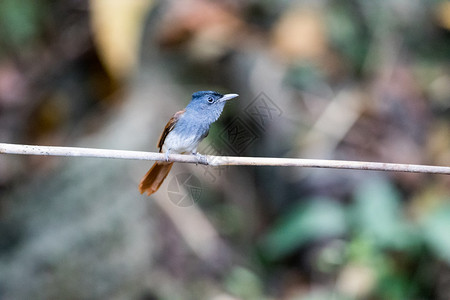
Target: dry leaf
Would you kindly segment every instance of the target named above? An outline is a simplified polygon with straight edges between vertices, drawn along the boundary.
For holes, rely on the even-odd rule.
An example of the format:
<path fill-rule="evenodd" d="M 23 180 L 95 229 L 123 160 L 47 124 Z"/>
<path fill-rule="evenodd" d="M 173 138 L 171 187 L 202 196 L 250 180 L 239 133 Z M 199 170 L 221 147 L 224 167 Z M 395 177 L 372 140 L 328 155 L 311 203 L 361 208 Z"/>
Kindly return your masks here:
<path fill-rule="evenodd" d="M 122 79 L 130 75 L 137 63 L 139 50 L 140 40 L 145 18 L 153 3 L 153 0 L 90 0 L 91 17 L 91 21 L 94 39 L 98 49 L 99 54 L 107 70 L 117 79 Z"/>
<path fill-rule="evenodd" d="M 304 9 L 297 9 L 292 11 L 288 11 L 285 15 L 281 17 L 273 32 L 273 45 L 277 53 L 283 57 L 289 59 L 312 59 L 322 57 L 326 52 L 328 48 L 324 21 L 322 19 L 320 12 Z"/>

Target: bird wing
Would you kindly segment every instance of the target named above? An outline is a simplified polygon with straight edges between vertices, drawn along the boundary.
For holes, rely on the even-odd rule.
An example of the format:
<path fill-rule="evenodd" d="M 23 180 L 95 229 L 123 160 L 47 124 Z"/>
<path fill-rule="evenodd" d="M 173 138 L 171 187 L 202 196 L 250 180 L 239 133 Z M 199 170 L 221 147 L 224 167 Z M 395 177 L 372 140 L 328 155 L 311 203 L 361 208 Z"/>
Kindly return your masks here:
<path fill-rule="evenodd" d="M 168 134 L 172 131 L 180 117 L 184 114 L 185 110 L 184 108 L 183 110 L 176 112 L 171 118 L 166 125 L 159 139 L 158 144 L 159 151 L 162 152 L 162 148 L 164 144 L 166 138 Z"/>

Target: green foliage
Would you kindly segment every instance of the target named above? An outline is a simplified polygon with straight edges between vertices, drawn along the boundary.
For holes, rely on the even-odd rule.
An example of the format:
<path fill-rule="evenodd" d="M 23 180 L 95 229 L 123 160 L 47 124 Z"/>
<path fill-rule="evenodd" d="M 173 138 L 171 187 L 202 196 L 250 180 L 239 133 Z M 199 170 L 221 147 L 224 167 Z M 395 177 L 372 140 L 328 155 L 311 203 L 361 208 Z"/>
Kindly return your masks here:
<path fill-rule="evenodd" d="M 17 49 L 22 46 L 25 46 L 36 37 L 40 29 L 41 11 L 41 5 L 39 1 L 27 0 L 15 1 L 17 0 L 2 0 L 0 3 L 0 34 L 4 44 Z"/>
<path fill-rule="evenodd" d="M 306 300 L 327 300 L 331 299 L 336 300 L 350 300 L 350 298 L 340 295 L 333 291 L 322 290 L 318 290 L 310 293 L 306 296 L 297 299 Z"/>
<path fill-rule="evenodd" d="M 448 263 L 450 263 L 450 204 L 446 204 L 439 207 L 432 211 L 427 215 L 422 223 L 422 231 L 424 240 L 426 244 L 437 257 L 444 260 Z"/>
<path fill-rule="evenodd" d="M 389 182 L 381 179 L 368 181 L 359 186 L 355 193 L 353 206 L 351 208 L 351 214 L 356 232 L 365 238 L 373 242 L 374 246 L 382 248 L 401 249 L 412 249 L 415 245 L 417 240 L 414 236 L 413 225 L 405 219 L 402 213 L 400 199 L 400 195 L 396 188 Z"/>
<path fill-rule="evenodd" d="M 361 69 L 367 56 L 367 52 L 369 47 L 369 40 L 367 35 L 356 19 L 357 15 L 350 9 L 350 5 L 346 4 L 346 6 L 337 6 L 327 11 L 326 20 L 329 40 L 333 47 L 337 49 L 351 64 L 356 70 Z"/>
<path fill-rule="evenodd" d="M 226 279 L 225 284 L 228 291 L 232 294 L 239 297 L 241 299 L 246 299 L 250 300 L 255 299 L 262 299 L 263 291 L 262 284 L 259 277 L 253 273 L 249 270 L 241 267 L 234 267 Z"/>
<path fill-rule="evenodd" d="M 402 195 L 396 187 L 386 179 L 376 178 L 361 183 L 354 192 L 353 200 L 347 207 L 332 199 L 324 198 L 310 198 L 295 206 L 279 218 L 261 243 L 261 250 L 264 257 L 273 262 L 291 255 L 301 247 L 310 245 L 312 241 L 330 237 L 346 237 L 346 240 L 334 239 L 322 248 L 317 257 L 317 264 L 312 264 L 316 271 L 331 274 L 348 265 L 359 265 L 373 272 L 375 282 L 370 294 L 385 299 L 408 299 L 417 297 L 422 291 L 420 287 L 426 285 L 423 281 L 428 280 L 416 275 L 417 269 L 423 259 L 429 260 L 428 253 L 422 251 L 425 244 L 435 257 L 450 264 L 450 204 L 443 205 L 427 214 L 420 223 L 407 219 L 402 208 L 403 203 Z M 310 297 L 320 299 L 321 295 L 312 293 Z"/>
<path fill-rule="evenodd" d="M 317 93 L 321 91 L 325 83 L 325 75 L 321 69 L 316 65 L 310 62 L 300 62 L 290 67 L 286 75 L 286 82 L 290 85 L 298 89 L 312 93 Z"/>
<path fill-rule="evenodd" d="M 343 235 L 347 228 L 344 210 L 340 204 L 328 198 L 311 198 L 293 208 L 287 213 L 281 217 L 267 235 L 262 244 L 262 250 L 264 255 L 269 259 L 275 260 L 291 253 L 300 246 L 304 245 L 305 243 L 324 238 Z"/>

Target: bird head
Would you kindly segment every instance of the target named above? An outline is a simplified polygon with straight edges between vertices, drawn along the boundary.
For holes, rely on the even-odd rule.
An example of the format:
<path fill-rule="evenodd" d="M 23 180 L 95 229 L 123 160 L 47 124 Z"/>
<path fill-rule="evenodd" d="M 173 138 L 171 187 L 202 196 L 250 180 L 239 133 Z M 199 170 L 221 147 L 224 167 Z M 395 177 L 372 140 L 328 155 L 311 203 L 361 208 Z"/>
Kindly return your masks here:
<path fill-rule="evenodd" d="M 196 92 L 192 95 L 192 100 L 186 108 L 186 110 L 194 111 L 200 114 L 204 118 L 210 119 L 212 123 L 213 122 L 218 119 L 224 108 L 226 101 L 230 100 L 238 96 L 238 94 L 227 94 L 223 95 L 219 93 L 212 91 L 200 91 Z"/>

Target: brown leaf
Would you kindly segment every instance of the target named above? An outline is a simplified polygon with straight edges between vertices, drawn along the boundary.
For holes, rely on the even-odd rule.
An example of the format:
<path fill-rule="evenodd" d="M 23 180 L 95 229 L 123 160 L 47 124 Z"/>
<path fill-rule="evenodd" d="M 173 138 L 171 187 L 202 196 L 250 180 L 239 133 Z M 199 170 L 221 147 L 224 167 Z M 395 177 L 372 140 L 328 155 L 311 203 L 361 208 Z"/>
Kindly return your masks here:
<path fill-rule="evenodd" d="M 312 59 L 320 57 L 324 55 L 328 49 L 324 22 L 321 13 L 317 11 L 304 9 L 298 9 L 286 12 L 281 18 L 274 28 L 272 41 L 275 51 L 284 58 L 291 59 Z"/>

